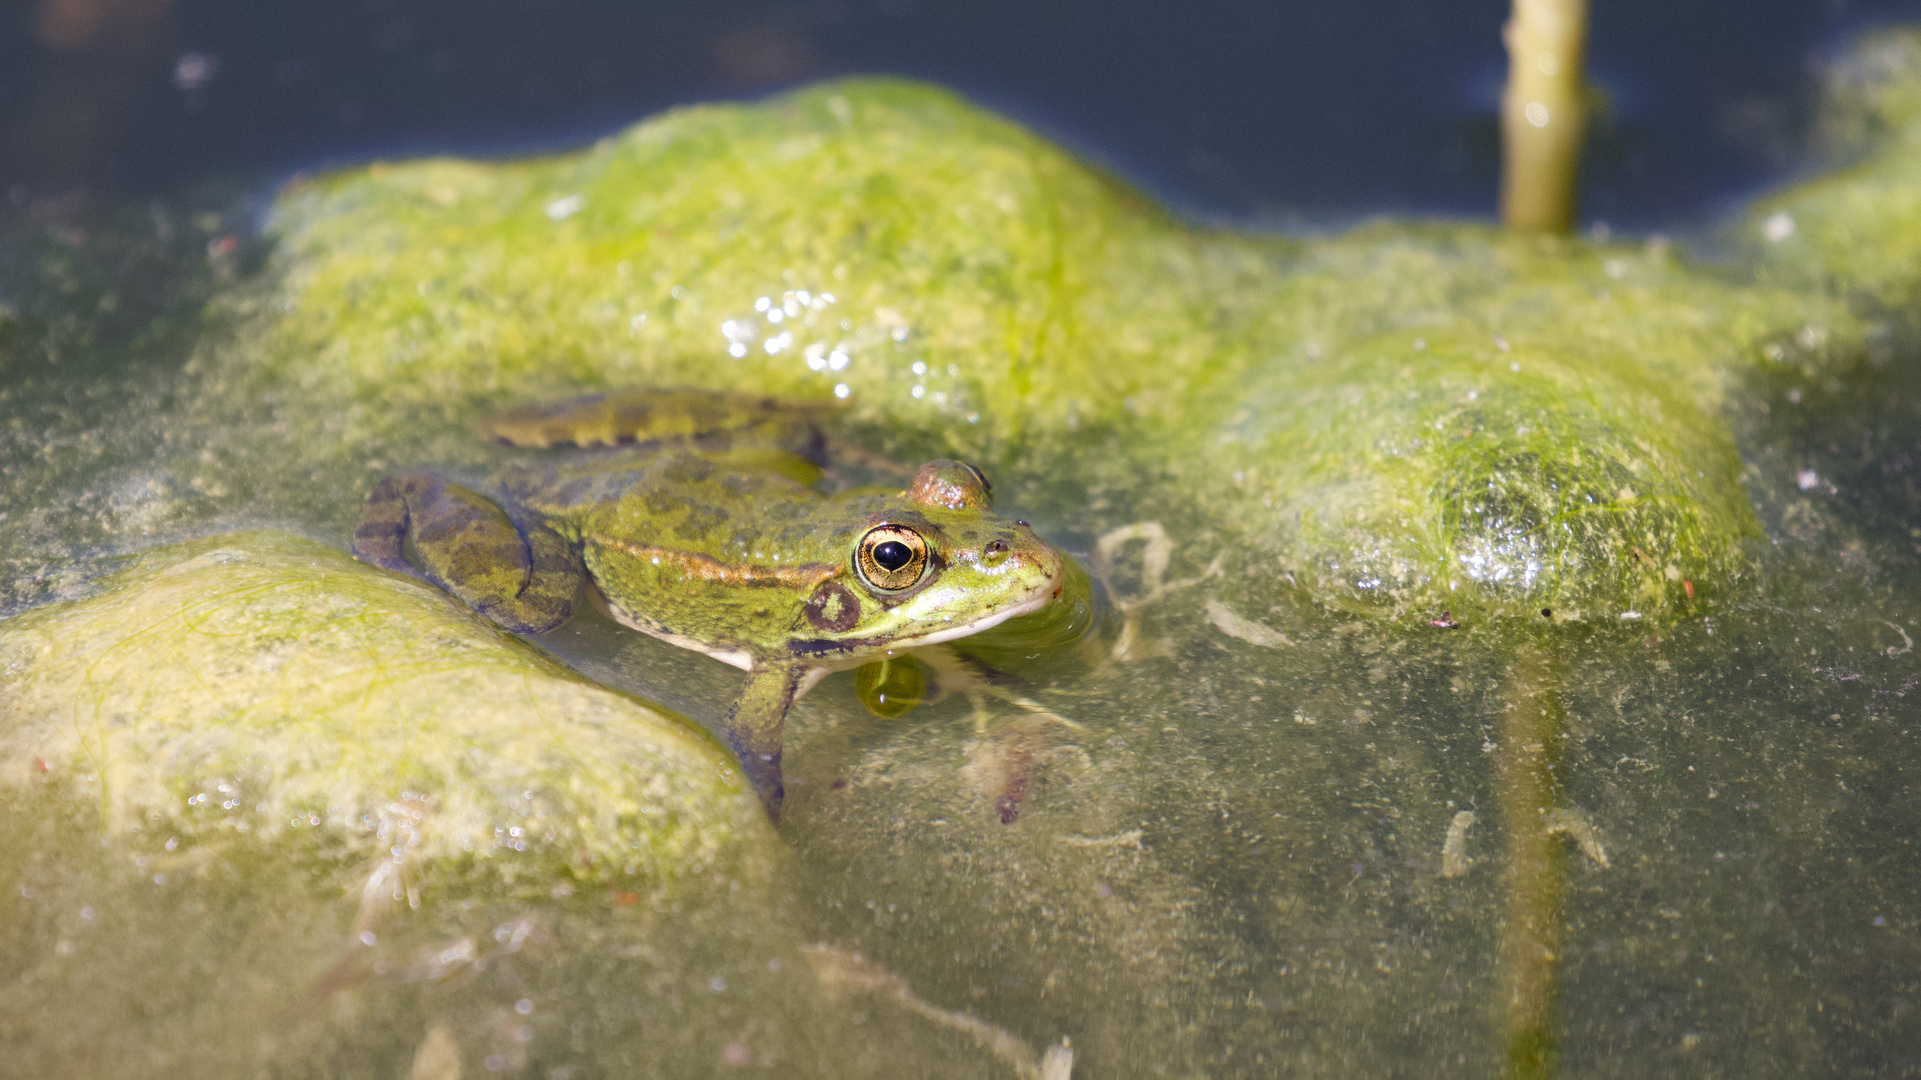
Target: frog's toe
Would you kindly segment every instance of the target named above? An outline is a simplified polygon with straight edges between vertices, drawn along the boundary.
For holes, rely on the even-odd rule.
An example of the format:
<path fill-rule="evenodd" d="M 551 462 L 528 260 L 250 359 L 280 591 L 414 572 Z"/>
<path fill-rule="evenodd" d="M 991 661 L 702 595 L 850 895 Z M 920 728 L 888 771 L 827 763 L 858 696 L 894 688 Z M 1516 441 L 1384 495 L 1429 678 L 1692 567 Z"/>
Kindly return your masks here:
<path fill-rule="evenodd" d="M 495 609 L 486 613 L 490 619 L 516 632 L 541 633 L 554 629 L 571 618 L 578 606 L 586 577 L 578 552 L 555 532 L 543 526 L 533 526 L 526 530 L 525 537 L 531 570 L 524 585 L 509 603 L 493 605 Z"/>
<path fill-rule="evenodd" d="M 739 756 L 743 769 L 759 796 L 771 820 L 778 824 L 784 797 L 784 783 L 782 778 L 780 753 L 777 749 L 772 755 L 742 752 Z"/>
<path fill-rule="evenodd" d="M 389 477 L 379 481 L 366 497 L 354 533 L 352 552 L 361 561 L 393 571 L 419 577 L 417 570 L 408 563 L 404 555 L 404 545 L 409 516 L 401 479 Z"/>

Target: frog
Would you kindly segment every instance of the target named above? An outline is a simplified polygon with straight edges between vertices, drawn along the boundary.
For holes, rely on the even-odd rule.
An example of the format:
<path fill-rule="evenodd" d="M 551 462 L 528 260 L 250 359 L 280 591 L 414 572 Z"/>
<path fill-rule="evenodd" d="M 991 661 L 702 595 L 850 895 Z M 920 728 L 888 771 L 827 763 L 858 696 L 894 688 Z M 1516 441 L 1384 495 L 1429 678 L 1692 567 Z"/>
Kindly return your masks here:
<path fill-rule="evenodd" d="M 1067 558 L 1026 524 L 994 513 L 992 485 L 979 467 L 946 457 L 921 464 L 904 488 L 826 489 L 828 446 L 821 407 L 714 391 L 673 389 L 575 398 L 505 411 L 482 422 L 481 434 L 512 447 L 573 452 L 512 461 L 472 485 L 430 471 L 386 476 L 366 494 L 351 548 L 361 561 L 432 584 L 507 632 L 536 635 L 560 628 L 587 602 L 626 627 L 743 669 L 746 682 L 719 725 L 770 818 L 778 822 L 785 795 L 781 764 L 784 721 L 792 705 L 828 674 L 973 635 L 1061 599 Z"/>

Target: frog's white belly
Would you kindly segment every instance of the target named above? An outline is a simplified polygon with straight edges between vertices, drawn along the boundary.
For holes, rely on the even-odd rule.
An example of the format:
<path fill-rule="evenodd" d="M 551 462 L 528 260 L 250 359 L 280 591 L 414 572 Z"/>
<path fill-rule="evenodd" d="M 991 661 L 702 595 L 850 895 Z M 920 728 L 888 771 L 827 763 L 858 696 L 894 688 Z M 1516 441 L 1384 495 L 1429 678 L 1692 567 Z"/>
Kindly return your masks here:
<path fill-rule="evenodd" d="M 684 649 L 704 654 L 743 670 L 752 670 L 752 657 L 746 650 L 717 648 L 695 640 L 663 630 L 628 612 L 613 603 L 595 583 L 590 580 L 588 591 L 590 600 L 598 610 L 616 622 Z"/>

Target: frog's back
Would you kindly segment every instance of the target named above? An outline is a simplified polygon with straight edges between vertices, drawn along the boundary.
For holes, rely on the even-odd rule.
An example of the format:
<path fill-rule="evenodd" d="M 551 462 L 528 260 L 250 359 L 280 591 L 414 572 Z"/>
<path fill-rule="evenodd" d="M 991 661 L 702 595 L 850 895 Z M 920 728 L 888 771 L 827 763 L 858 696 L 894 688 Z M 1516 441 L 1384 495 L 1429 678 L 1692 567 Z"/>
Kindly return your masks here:
<path fill-rule="evenodd" d="M 508 470 L 500 476 L 500 490 L 578 546 L 595 583 L 623 621 L 718 655 L 780 647 L 803 617 L 807 601 L 819 584 L 836 575 L 874 510 L 869 496 L 827 497 L 791 475 L 726 456 L 675 452 L 613 454 Z"/>
<path fill-rule="evenodd" d="M 745 542 L 763 528 L 805 527 L 816 523 L 814 516 L 827 499 L 814 488 L 822 472 L 808 460 L 775 448 L 751 447 L 719 452 L 645 446 L 590 453 L 574 453 L 551 461 L 518 463 L 498 471 L 492 484 L 509 499 L 568 535 L 639 536 L 686 545 L 717 556 L 728 544 Z"/>

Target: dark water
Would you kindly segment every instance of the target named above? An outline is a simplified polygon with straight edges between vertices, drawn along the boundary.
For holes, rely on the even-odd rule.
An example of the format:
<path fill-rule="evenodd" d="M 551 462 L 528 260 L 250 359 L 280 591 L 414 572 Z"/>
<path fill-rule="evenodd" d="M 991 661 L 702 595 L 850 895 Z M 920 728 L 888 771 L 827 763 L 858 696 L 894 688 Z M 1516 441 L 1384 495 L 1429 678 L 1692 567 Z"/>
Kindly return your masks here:
<path fill-rule="evenodd" d="M 1502 0 L 1358 0 L 1348 3 L 936 2 L 909 0 L 671 3 L 384 0 L 258 4 L 224 0 L 121 0 L 104 26 L 48 27 L 48 11 L 93 9 L 69 0 L 0 7 L 0 129 L 10 133 L 0 175 L 17 199 L 44 197 L 78 185 L 146 192 L 217 174 L 264 177 L 329 161 L 429 152 L 498 153 L 575 143 L 675 103 L 744 96 L 833 74 L 883 71 L 938 80 L 1047 130 L 1195 213 L 1282 222 L 1399 209 L 1489 215 L 1495 190 L 1494 102 L 1502 76 Z M 1698 220 L 1801 165 L 1809 62 L 1851 30 L 1919 10 L 1886 0 L 1597 0 L 1593 13 L 1592 70 L 1611 107 L 1594 134 L 1586 203 L 1587 216 L 1644 228 Z"/>

